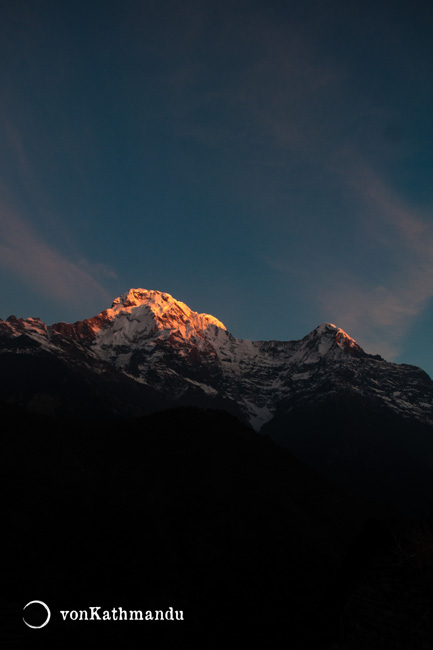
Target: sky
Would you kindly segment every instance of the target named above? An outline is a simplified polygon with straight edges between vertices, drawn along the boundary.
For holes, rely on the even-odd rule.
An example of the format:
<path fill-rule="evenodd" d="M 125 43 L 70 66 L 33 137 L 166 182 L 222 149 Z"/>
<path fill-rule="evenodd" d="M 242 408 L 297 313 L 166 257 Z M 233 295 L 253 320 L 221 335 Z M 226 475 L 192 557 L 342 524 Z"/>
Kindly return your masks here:
<path fill-rule="evenodd" d="M 0 13 L 0 318 L 38 316 L 47 323 L 82 320 L 110 307 L 113 299 L 131 288 L 157 289 L 221 320 L 235 337 L 255 340 L 297 340 L 326 320 L 342 328 L 367 351 L 395 362 L 419 365 L 433 377 L 433 38 L 433 13 L 428 2 L 351 1 L 147 0 L 37 0 L 3 2 Z"/>

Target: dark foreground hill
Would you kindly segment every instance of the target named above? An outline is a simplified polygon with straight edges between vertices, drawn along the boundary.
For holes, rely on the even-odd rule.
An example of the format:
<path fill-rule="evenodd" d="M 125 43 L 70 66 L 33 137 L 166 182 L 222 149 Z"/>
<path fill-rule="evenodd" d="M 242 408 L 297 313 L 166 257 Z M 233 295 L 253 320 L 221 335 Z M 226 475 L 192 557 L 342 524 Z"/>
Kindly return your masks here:
<path fill-rule="evenodd" d="M 295 460 L 292 456 L 223 412 L 180 409 L 132 421 L 90 422 L 46 418 L 3 406 L 1 472 L 5 487 L 2 511 L 6 565 L 3 573 L 1 602 L 10 615 L 5 625 L 8 647 L 34 647 L 35 640 L 74 648 L 84 639 L 95 639 L 96 647 L 164 647 L 168 640 L 210 647 L 214 636 L 229 638 L 235 630 L 240 639 L 251 640 L 258 628 L 268 637 L 276 636 L 295 648 L 326 641 L 335 633 L 332 621 L 323 615 L 334 577 L 371 512 L 368 506 L 346 495 Z M 185 621 L 121 622 L 63 622 L 58 611 L 83 610 L 93 606 L 139 610 L 183 610 Z M 27 629 L 21 619 L 23 606 L 35 598 L 50 605 L 53 620 L 42 630 Z"/>
<path fill-rule="evenodd" d="M 394 510 L 404 516 L 427 515 L 433 505 L 433 431 L 431 425 L 413 418 L 406 418 L 377 404 L 372 404 L 362 396 L 344 393 L 324 402 L 296 408 L 287 413 L 281 413 L 263 427 L 261 433 L 268 435 L 283 447 L 287 448 L 299 459 L 345 488 L 369 498 L 391 504 Z"/>
<path fill-rule="evenodd" d="M 10 406 L 2 406 L 1 475 L 5 485 L 2 513 L 5 546 L 2 588 L 2 627 L 7 648 L 76 648 L 81 645 L 108 648 L 220 647 L 230 639 L 243 648 L 262 637 L 266 647 L 315 648 L 382 648 L 388 650 L 428 648 L 431 595 L 428 588 L 433 566 L 432 537 L 428 524 L 379 521 L 384 513 L 335 487 L 271 442 L 223 412 L 182 408 L 130 421 L 95 421 L 65 420 L 33 415 Z M 60 611 L 88 611 L 99 606 L 98 612 L 117 610 L 183 612 L 184 621 L 63 621 Z M 24 604 L 39 599 L 50 606 L 53 619 L 41 630 L 28 629 L 22 620 Z M 28 622 L 40 625 L 41 606 L 27 610 Z M 414 645 L 400 645 L 410 637 Z"/>

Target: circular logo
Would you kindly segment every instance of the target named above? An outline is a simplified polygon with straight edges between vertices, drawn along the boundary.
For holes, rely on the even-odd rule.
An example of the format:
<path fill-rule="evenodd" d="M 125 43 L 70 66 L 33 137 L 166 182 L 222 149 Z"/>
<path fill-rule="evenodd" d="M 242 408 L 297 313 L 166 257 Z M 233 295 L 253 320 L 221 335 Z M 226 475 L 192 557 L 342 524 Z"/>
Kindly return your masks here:
<path fill-rule="evenodd" d="M 25 624 L 29 627 L 33 629 L 39 629 L 47 625 L 51 617 L 51 613 L 50 610 L 47 605 L 43 602 L 38 600 L 34 600 L 25 605 L 23 609 L 23 611 L 29 606 L 33 604 L 39 604 L 43 606 L 46 610 L 47 612 L 47 617 L 45 621 L 40 625 L 38 626 L 30 625 L 25 619 L 23 615 L 23 620 Z"/>

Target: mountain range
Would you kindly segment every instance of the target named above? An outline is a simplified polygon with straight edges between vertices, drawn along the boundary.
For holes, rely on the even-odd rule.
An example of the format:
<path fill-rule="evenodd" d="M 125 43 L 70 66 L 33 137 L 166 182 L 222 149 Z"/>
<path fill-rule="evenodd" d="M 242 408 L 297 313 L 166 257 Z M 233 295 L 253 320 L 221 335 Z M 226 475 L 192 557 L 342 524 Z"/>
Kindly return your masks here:
<path fill-rule="evenodd" d="M 192 648 L 210 647 L 218 634 L 222 645 L 235 636 L 248 645 L 262 633 L 267 645 L 306 649 L 428 648 L 431 641 L 432 530 L 427 514 L 433 495 L 433 383 L 425 372 L 414 366 L 390 363 L 363 350 L 346 332 L 331 323 L 322 324 L 298 341 L 248 341 L 235 338 L 216 317 L 195 312 L 166 293 L 132 288 L 97 316 L 71 324 L 46 325 L 38 318 L 0 320 L 0 404 L 1 438 L 0 473 L 5 486 L 2 510 L 6 544 L 3 589 L 0 593 L 2 625 L 8 647 L 34 647 L 36 633 L 22 624 L 22 606 L 36 597 L 51 605 L 53 616 L 43 640 L 44 647 L 74 648 L 91 640 L 96 647 L 159 647 L 174 644 Z M 185 611 L 185 625 L 64 624 L 59 611 L 95 606 L 140 609 L 176 607 Z"/>
<path fill-rule="evenodd" d="M 267 434 L 325 475 L 370 496 L 380 493 L 388 500 L 411 506 L 420 499 L 430 498 L 430 476 L 433 463 L 433 382 L 423 370 L 412 365 L 389 363 L 379 356 L 368 354 L 342 329 L 330 323 L 321 324 L 301 340 L 275 341 L 252 341 L 235 338 L 218 319 L 210 315 L 197 313 L 167 293 L 142 289 L 132 289 L 114 300 L 112 306 L 94 317 L 71 324 L 61 322 L 49 326 L 37 318 L 10 318 L 0 322 L 0 396 L 3 401 L 22 406 L 33 412 L 65 416 L 78 414 L 88 417 L 135 417 L 177 406 L 195 406 L 226 410 L 262 434 Z M 405 486 L 411 481 L 410 495 Z"/>

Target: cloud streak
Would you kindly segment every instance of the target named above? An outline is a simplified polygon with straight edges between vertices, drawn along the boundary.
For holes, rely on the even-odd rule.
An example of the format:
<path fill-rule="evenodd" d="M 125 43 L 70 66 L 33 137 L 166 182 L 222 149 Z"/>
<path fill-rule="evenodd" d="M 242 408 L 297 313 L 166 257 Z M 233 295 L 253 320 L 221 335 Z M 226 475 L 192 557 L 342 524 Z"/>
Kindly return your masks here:
<path fill-rule="evenodd" d="M 46 243 L 29 222 L 9 208 L 2 208 L 0 215 L 0 265 L 10 273 L 21 278 L 40 293 L 59 303 L 84 308 L 100 301 L 109 302 L 111 297 L 100 283 L 89 270 L 93 267 L 82 260 L 76 263 L 66 258 L 58 251 Z M 116 275 L 104 266 L 104 275 L 112 277 Z"/>
<path fill-rule="evenodd" d="M 340 325 L 352 332 L 360 332 L 359 340 L 369 351 L 377 352 L 390 359 L 396 358 L 401 352 L 402 342 L 417 318 L 422 314 L 433 294 L 433 227 L 421 212 L 406 202 L 380 179 L 369 167 L 361 166 L 347 176 L 348 183 L 361 200 L 364 210 L 364 218 L 369 237 L 377 247 L 377 254 L 386 247 L 396 260 L 394 264 L 385 264 L 386 273 L 375 281 L 363 279 L 344 273 L 333 279 L 332 287 L 320 292 L 319 301 L 328 313 L 332 313 Z"/>

